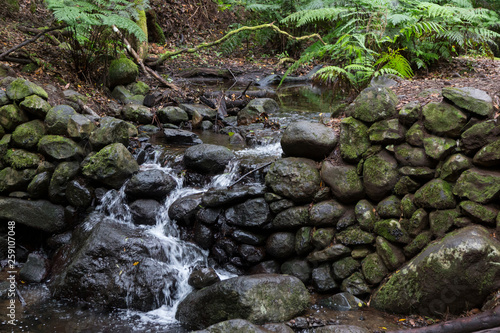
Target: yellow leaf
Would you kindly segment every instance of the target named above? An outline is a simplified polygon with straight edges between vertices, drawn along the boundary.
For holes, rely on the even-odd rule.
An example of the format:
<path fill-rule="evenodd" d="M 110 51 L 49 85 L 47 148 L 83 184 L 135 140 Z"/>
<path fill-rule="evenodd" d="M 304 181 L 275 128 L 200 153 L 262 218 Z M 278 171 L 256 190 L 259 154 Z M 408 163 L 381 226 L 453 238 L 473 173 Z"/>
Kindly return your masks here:
<path fill-rule="evenodd" d="M 122 276 L 120 275 L 124 272 L 123 271 L 122 269 L 119 273 L 119 276 Z"/>
<path fill-rule="evenodd" d="M 138 260 L 137 262 L 134 262 L 133 265 L 135 266 L 139 264 Z"/>
<path fill-rule="evenodd" d="M 379 327 L 380 329 L 387 330 L 387 328 L 385 327 Z"/>
<path fill-rule="evenodd" d="M 399 318 L 399 322 L 406 321 L 406 319 L 404 318 L 400 319 Z"/>

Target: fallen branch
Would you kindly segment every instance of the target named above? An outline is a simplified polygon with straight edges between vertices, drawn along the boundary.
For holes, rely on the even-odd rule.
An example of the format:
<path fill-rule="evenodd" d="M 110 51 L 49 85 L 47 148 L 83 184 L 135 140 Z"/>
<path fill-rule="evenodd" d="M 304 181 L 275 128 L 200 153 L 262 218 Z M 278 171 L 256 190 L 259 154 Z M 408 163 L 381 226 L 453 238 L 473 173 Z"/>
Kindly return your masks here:
<path fill-rule="evenodd" d="M 268 166 L 275 162 L 276 161 L 271 161 L 273 162 L 269 162 L 259 167 L 248 172 L 242 176 L 228 187 L 229 189 L 240 182 L 246 177 L 251 174 Z"/>
<path fill-rule="evenodd" d="M 314 38 L 316 38 L 326 45 L 319 34 L 315 33 L 310 35 L 298 37 L 293 36 L 274 25 L 274 23 L 269 23 L 251 27 L 247 26 L 242 27 L 231 31 L 221 38 L 215 41 L 206 43 L 202 43 L 194 47 L 190 48 L 186 48 L 175 51 L 168 51 L 163 54 L 154 62 L 149 65 L 154 66 L 159 65 L 169 58 L 182 53 L 192 53 L 196 52 L 201 49 L 211 47 L 220 44 L 230 38 L 230 37 L 243 31 L 254 31 L 269 28 L 275 31 L 280 34 L 285 35 L 287 38 L 299 41 Z"/>
<path fill-rule="evenodd" d="M 0 60 L 2 60 L 8 55 L 14 51 L 30 43 L 35 41 L 43 35 L 49 32 L 56 30 L 62 29 L 68 26 L 66 25 L 61 25 L 55 27 L 46 29 L 41 31 L 36 35 L 32 38 L 23 42 L 8 50 L 0 54 Z"/>
<path fill-rule="evenodd" d="M 486 330 L 492 328 L 496 328 L 500 327 L 500 306 L 495 307 L 495 308 L 473 316 L 460 318 L 425 327 L 408 330 L 403 330 L 391 331 L 387 333 L 470 333 L 482 330 Z"/>
<path fill-rule="evenodd" d="M 134 59 L 136 63 L 140 66 L 147 78 L 151 75 L 165 86 L 171 88 L 172 90 L 179 91 L 179 88 L 173 84 L 168 82 L 159 75 L 153 70 L 149 67 L 145 66 L 142 60 L 138 55 L 131 45 L 118 28 L 113 24 L 112 28 L 115 33 L 121 38 L 123 42 L 126 46 L 126 48 L 129 53 Z"/>

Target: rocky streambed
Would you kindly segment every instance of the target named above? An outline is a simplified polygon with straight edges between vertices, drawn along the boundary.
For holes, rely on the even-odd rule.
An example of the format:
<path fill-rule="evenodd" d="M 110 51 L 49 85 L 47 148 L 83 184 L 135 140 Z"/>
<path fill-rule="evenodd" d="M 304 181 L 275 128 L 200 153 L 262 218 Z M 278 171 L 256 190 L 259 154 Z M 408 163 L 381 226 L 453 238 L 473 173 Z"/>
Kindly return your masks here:
<path fill-rule="evenodd" d="M 493 236 L 500 221 L 500 148 L 500 126 L 496 120 L 491 98 L 476 88 L 443 88 L 443 102 L 424 105 L 409 103 L 397 111 L 398 98 L 387 88 L 376 86 L 365 89 L 347 109 L 338 131 L 308 119 L 288 123 L 281 137 L 265 125 L 273 124 L 260 116 L 278 112 L 278 106 L 272 98 L 255 99 L 233 116 L 223 117 L 226 141 L 235 151 L 225 145 L 204 143 L 196 133 L 178 127 L 186 122 L 206 131 L 222 120 L 216 110 L 196 104 L 167 107 L 153 112 L 134 91 L 145 87 L 139 83 L 117 85 L 113 97 L 126 102 L 119 117 L 96 118 L 81 113 L 83 96 L 67 92 L 68 104 L 50 105 L 46 90 L 24 79 L 4 78 L 0 92 L 0 168 L 0 219 L 6 236 L 8 221 L 15 221 L 18 243 L 16 247 L 19 314 L 23 312 L 22 294 L 34 308 L 52 299 L 117 313 L 147 330 L 205 329 L 209 331 L 268 331 L 313 330 L 318 332 L 357 331 L 379 331 L 397 327 L 388 320 L 386 325 L 376 327 L 310 314 L 315 311 L 358 309 L 355 318 L 372 316 L 358 308 L 367 306 L 390 313 L 439 317 L 446 313 L 457 315 L 475 308 L 489 309 L 496 304 L 495 292 L 500 288 L 500 242 Z M 2 281 L 2 297 L 8 300 L 9 283 Z M 169 152 L 151 144 L 162 141 L 170 148 Z M 7 240 L 1 236 L 2 249 L 9 247 Z M 182 153 L 171 152 L 181 146 Z M 161 128 L 150 123 L 163 123 Z M 255 171 L 240 179 L 248 171 Z"/>

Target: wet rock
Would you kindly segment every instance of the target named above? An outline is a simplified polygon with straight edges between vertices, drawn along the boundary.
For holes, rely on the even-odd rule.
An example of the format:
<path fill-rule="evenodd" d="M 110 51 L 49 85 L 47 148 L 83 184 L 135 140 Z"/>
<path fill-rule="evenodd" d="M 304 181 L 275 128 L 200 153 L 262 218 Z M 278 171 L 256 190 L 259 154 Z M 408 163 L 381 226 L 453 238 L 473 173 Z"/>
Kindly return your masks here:
<path fill-rule="evenodd" d="M 427 104 L 423 107 L 424 127 L 430 132 L 439 135 L 447 136 L 453 138 L 458 138 L 467 121 L 467 116 L 461 111 L 449 104 L 443 102 L 441 103 L 432 102 Z"/>
<path fill-rule="evenodd" d="M 247 227 L 258 227 L 263 225 L 269 221 L 271 217 L 271 214 L 268 205 L 263 198 L 258 198 L 254 199 L 250 199 L 240 204 L 233 206 L 226 210 L 225 216 L 228 223 L 236 226 Z"/>
<path fill-rule="evenodd" d="M 41 119 L 45 119 L 48 112 L 51 108 L 51 105 L 44 99 L 37 95 L 32 95 L 25 98 L 19 105 L 22 110 L 27 112 Z"/>
<path fill-rule="evenodd" d="M 274 229 L 289 229 L 293 228 L 302 227 L 309 224 L 309 212 L 307 206 L 301 206 L 297 207 L 293 207 L 281 212 L 272 220 L 271 224 Z"/>
<path fill-rule="evenodd" d="M 294 233 L 288 232 L 278 232 L 273 234 L 272 234 L 267 238 L 266 247 L 266 252 L 271 256 L 278 259 L 285 259 L 291 256 L 296 252 L 294 247 L 295 243 L 295 237 Z"/>
<path fill-rule="evenodd" d="M 430 228 L 433 234 L 437 237 L 443 237 L 448 230 L 453 226 L 455 220 L 461 215 L 459 209 L 452 209 L 448 210 L 438 210 L 434 211 L 429 214 L 429 220 Z"/>
<path fill-rule="evenodd" d="M 376 208 L 376 211 L 380 217 L 385 219 L 390 218 L 399 218 L 401 215 L 401 203 L 400 199 L 396 196 L 392 195 L 379 202 Z"/>
<path fill-rule="evenodd" d="M 492 98 L 484 91 L 475 88 L 469 87 L 457 88 L 459 87 L 443 87 L 442 92 L 444 99 L 463 109 L 471 112 L 477 115 L 485 117 L 491 117 L 493 114 L 493 105 Z"/>
<path fill-rule="evenodd" d="M 151 169 L 149 170 L 142 170 L 132 176 L 129 181 L 125 189 L 127 195 L 138 198 L 147 198 L 162 199 L 177 187 L 177 182 L 173 177 L 159 169 Z"/>
<path fill-rule="evenodd" d="M 312 252 L 307 256 L 307 260 L 313 264 L 318 263 L 335 260 L 347 255 L 351 253 L 351 249 L 341 244 L 334 244 L 322 250 Z"/>
<path fill-rule="evenodd" d="M 8 85 L 6 91 L 7 96 L 9 99 L 17 102 L 22 100 L 27 97 L 32 95 L 36 95 L 44 99 L 48 99 L 48 94 L 44 89 L 37 85 L 29 81 L 22 78 L 17 78 Z"/>
<path fill-rule="evenodd" d="M 50 199 L 52 202 L 61 204 L 66 203 L 66 191 L 69 181 L 73 179 L 79 172 L 80 166 L 78 162 L 62 162 L 57 166 L 52 175 L 48 190 Z"/>
<path fill-rule="evenodd" d="M 187 113 L 182 109 L 178 107 L 170 106 L 166 107 L 158 110 L 157 113 L 160 122 L 165 123 L 169 123 L 173 124 L 178 125 L 189 120 L 189 117 Z"/>
<path fill-rule="evenodd" d="M 120 143 L 124 145 L 124 146 L 128 146 L 129 138 L 133 136 L 137 136 L 137 129 L 132 125 L 122 120 L 117 119 L 112 117 L 102 117 L 100 123 L 100 127 L 96 129 L 91 133 L 90 138 L 90 142 L 93 148 L 101 149 L 107 145 L 114 143 Z"/>
<path fill-rule="evenodd" d="M 188 284 L 196 289 L 201 289 L 209 286 L 221 280 L 213 268 L 207 267 L 196 267 L 191 273 L 188 280 Z"/>
<path fill-rule="evenodd" d="M 194 242 L 204 249 L 210 249 L 214 242 L 214 234 L 209 226 L 206 225 L 202 223 L 196 222 L 194 226 L 193 233 L 194 231 L 194 236 L 193 240 L 196 241 Z"/>
<path fill-rule="evenodd" d="M 221 209 L 219 208 L 200 208 L 197 213 L 196 216 L 197 221 L 210 225 L 216 223 L 221 213 Z M 203 203 L 203 198 L 202 200 L 202 205 Z"/>
<path fill-rule="evenodd" d="M 314 249 L 314 248 L 312 244 L 312 236 L 311 238 L 312 228 L 310 227 L 302 227 L 296 232 L 295 239 L 295 245 L 294 243 L 295 252 L 299 255 L 304 255 L 308 253 Z"/>
<path fill-rule="evenodd" d="M 416 236 L 426 228 L 428 227 L 429 223 L 429 218 L 428 214 L 426 210 L 422 208 L 419 208 L 414 212 L 409 220 L 408 226 L 408 230 L 411 236 Z"/>
<path fill-rule="evenodd" d="M 491 171 L 487 171 L 475 168 L 464 171 L 458 179 L 453 189 L 453 193 L 458 196 L 464 198 L 468 198 L 468 199 L 478 203 L 485 204 L 492 202 L 497 199 L 500 193 L 500 173 Z"/>
<path fill-rule="evenodd" d="M 38 150 L 39 152 L 57 160 L 61 160 L 71 158 L 83 153 L 82 149 L 72 140 L 58 135 L 45 135 L 39 140 L 38 145 Z"/>
<path fill-rule="evenodd" d="M 370 146 L 371 145 L 368 134 L 368 128 L 360 121 L 352 117 L 345 117 L 340 124 L 340 141 L 339 139 L 341 158 L 350 163 L 355 163 L 359 161 Z"/>
<path fill-rule="evenodd" d="M 261 261 L 265 258 L 266 254 L 266 252 L 263 247 L 258 247 L 253 245 L 245 244 L 240 244 L 238 251 L 241 257 L 247 262 L 253 264 L 257 263 Z"/>
<path fill-rule="evenodd" d="M 202 205 L 205 207 L 217 207 L 239 203 L 244 201 L 250 198 L 260 196 L 264 193 L 265 187 L 261 186 L 237 186 L 230 189 L 210 189 L 204 193 L 202 200 Z"/>
<path fill-rule="evenodd" d="M 107 308 L 123 308 L 147 311 L 160 307 L 163 303 L 167 296 L 176 298 L 176 293 L 175 281 L 180 278 L 179 273 L 172 269 L 168 263 L 161 240 L 127 224 L 114 221 L 98 214 L 91 214 L 81 226 L 75 230 L 71 243 L 68 247 L 64 257 L 59 257 L 53 266 L 51 283 L 49 287 L 56 298 L 76 299 Z M 191 251 L 198 251 L 195 247 Z M 130 288 L 131 284 L 136 287 Z"/>
<path fill-rule="evenodd" d="M 67 130 L 69 121 L 72 116 L 77 115 L 77 112 L 73 108 L 68 105 L 57 105 L 50 109 L 47 114 L 45 118 L 45 123 L 50 134 L 59 135 L 66 135 L 68 134 Z"/>
<path fill-rule="evenodd" d="M 432 167 L 435 163 L 428 157 L 423 148 L 419 148 L 413 147 L 405 143 L 395 147 L 395 157 L 400 164 L 405 166 L 418 167 Z"/>
<path fill-rule="evenodd" d="M 331 188 L 333 196 L 342 202 L 348 203 L 355 202 L 363 198 L 364 194 L 364 188 L 361 179 L 358 174 L 355 166 L 337 166 L 328 161 L 324 161 L 321 170 L 321 177 L 325 182 Z"/>
<path fill-rule="evenodd" d="M 27 188 L 27 191 L 31 198 L 36 199 L 49 196 L 48 195 L 48 190 L 51 178 L 51 173 L 47 172 L 43 172 L 41 173 L 36 175 L 29 184 Z"/>
<path fill-rule="evenodd" d="M 215 174 L 223 172 L 225 168 L 231 160 L 235 158 L 235 156 L 232 151 L 225 147 L 211 144 L 201 144 L 189 148 L 185 151 L 184 158 L 184 162 L 185 166 L 201 173 Z"/>
<path fill-rule="evenodd" d="M 315 289 L 319 292 L 329 292 L 339 287 L 332 277 L 331 266 L 327 264 L 324 264 L 312 270 L 312 281 Z"/>
<path fill-rule="evenodd" d="M 195 145 L 203 143 L 196 134 L 189 131 L 182 130 L 178 129 L 164 129 L 163 132 L 165 138 L 165 142 L 172 144 L 187 145 Z"/>
<path fill-rule="evenodd" d="M 239 319 L 233 319 L 225 321 L 210 326 L 202 330 L 194 331 L 192 332 L 199 333 L 229 333 L 233 332 L 250 333 L 269 333 L 269 330 L 265 329 L 253 324 L 247 320 Z"/>
<path fill-rule="evenodd" d="M 49 272 L 49 263 L 47 259 L 41 254 L 37 253 L 30 253 L 26 262 L 22 267 L 19 272 L 19 278 L 26 282 L 31 283 L 39 283 L 43 281 L 47 276 Z"/>
<path fill-rule="evenodd" d="M 137 224 L 150 225 L 156 225 L 156 216 L 161 206 L 156 200 L 150 199 L 140 199 L 131 203 L 129 207 L 131 212 L 133 221 Z"/>
<path fill-rule="evenodd" d="M 439 178 L 449 182 L 453 182 L 456 181 L 462 172 L 468 169 L 472 166 L 470 159 L 465 156 L 461 154 L 454 154 L 446 159 L 442 165 L 437 170 Z"/>
<path fill-rule="evenodd" d="M 287 199 L 283 199 L 281 200 L 269 203 L 269 206 L 270 208 L 273 213 L 277 214 L 285 210 L 294 206 L 294 205 L 293 201 Z"/>
<path fill-rule="evenodd" d="M 357 221 L 355 216 L 354 209 L 348 209 L 345 213 L 339 220 L 337 223 L 336 228 L 338 230 L 342 230 L 354 225 Z"/>
<path fill-rule="evenodd" d="M 375 122 L 393 117 L 397 114 L 396 107 L 398 100 L 397 96 L 389 88 L 379 87 L 370 87 L 363 90 L 349 107 L 349 109 L 353 110 L 353 117 L 365 122 Z"/>
<path fill-rule="evenodd" d="M 358 309 L 366 304 L 363 301 L 351 294 L 347 292 L 342 292 L 321 300 L 317 303 L 320 305 L 336 311 L 353 311 L 360 310 Z M 344 326 L 345 325 L 340 325 L 337 327 Z M 343 333 L 345 331 L 339 331 Z"/>
<path fill-rule="evenodd" d="M 342 244 L 347 245 L 354 245 L 369 244 L 373 243 L 375 237 L 372 233 L 362 230 L 358 227 L 353 226 L 336 234 L 335 239 Z"/>
<path fill-rule="evenodd" d="M 335 229 L 333 228 L 318 228 L 313 230 L 311 237 L 311 242 L 315 249 L 322 249 L 326 247 L 331 244 L 332 241 L 335 234 Z"/>
<path fill-rule="evenodd" d="M 462 213 L 467 216 L 471 218 L 474 222 L 486 224 L 490 226 L 496 224 L 496 218 L 498 215 L 499 210 L 493 206 L 486 206 L 476 203 L 472 201 L 462 201 L 459 205 Z"/>
<path fill-rule="evenodd" d="M 240 229 L 237 229 L 233 231 L 232 235 L 231 235 L 233 239 L 240 243 L 251 245 L 261 245 L 265 242 L 267 235 Z"/>
<path fill-rule="evenodd" d="M 387 268 L 391 271 L 393 271 L 400 267 L 405 261 L 405 257 L 402 250 L 398 247 L 392 244 L 382 237 L 378 236 L 376 239 L 376 245 L 377 253 L 380 257 L 384 263 Z"/>
<path fill-rule="evenodd" d="M 93 188 L 87 185 L 84 181 L 80 180 L 72 180 L 67 185 L 65 194 L 66 198 L 70 204 L 75 207 L 81 207 L 85 208 L 90 206 L 92 202 L 93 196 Z"/>
<path fill-rule="evenodd" d="M 498 288 L 500 272 L 500 267 L 494 263 L 500 261 L 500 243 L 489 235 L 488 231 L 478 226 L 470 226 L 449 234 L 441 240 L 430 245 L 422 252 L 389 278 L 372 296 L 371 305 L 380 310 L 405 314 L 416 313 L 423 315 L 441 315 L 447 311 L 452 314 L 459 314 L 469 308 L 481 305 L 489 293 Z"/>
<path fill-rule="evenodd" d="M 286 128 L 281 139 L 281 145 L 284 152 L 287 156 L 294 157 L 303 157 L 316 160 L 323 159 L 331 153 L 337 144 L 338 139 L 334 131 L 330 128 L 322 124 L 305 121 L 299 121 L 291 124 Z"/>
<path fill-rule="evenodd" d="M 404 253 L 406 257 L 410 258 L 416 255 L 430 243 L 432 239 L 432 233 L 429 231 L 424 231 L 418 235 L 407 245 L 403 248 Z"/>
<path fill-rule="evenodd" d="M 280 273 L 280 265 L 277 261 L 273 260 L 268 260 L 270 261 L 265 261 L 258 264 L 252 267 L 248 272 L 250 274 L 276 274 Z"/>
<path fill-rule="evenodd" d="M 0 219 L 10 221 L 15 221 L 20 224 L 39 230 L 50 233 L 53 233 L 61 230 L 65 227 L 64 210 L 62 206 L 57 205 L 45 200 L 32 200 L 30 201 L 21 199 L 0 197 Z"/>
<path fill-rule="evenodd" d="M 424 208 L 437 209 L 449 209 L 455 207 L 456 203 L 455 199 L 453 195 L 453 187 L 447 182 L 443 180 L 439 179 L 434 179 L 427 183 L 418 190 L 415 194 L 415 204 L 420 207 Z"/>
<path fill-rule="evenodd" d="M 415 101 L 411 101 L 403 106 L 399 113 L 399 119 L 404 125 L 409 126 L 411 125 L 420 119 L 422 110 L 422 107 L 419 102 Z"/>
<path fill-rule="evenodd" d="M 0 124 L 5 130 L 9 131 L 13 131 L 19 125 L 29 120 L 25 112 L 13 104 L 10 104 L 0 107 Z"/>
<path fill-rule="evenodd" d="M 435 174 L 435 170 L 428 167 L 420 167 L 404 166 L 399 169 L 400 174 L 404 176 L 408 176 L 418 181 L 425 180 L 425 181 L 429 180 L 433 178 Z"/>
<path fill-rule="evenodd" d="M 383 144 L 381 145 L 394 144 L 399 143 L 405 140 L 406 129 L 401 125 L 397 118 L 393 119 L 387 120 L 382 120 L 375 123 L 369 128 L 368 133 L 370 141 L 375 144 Z"/>
<path fill-rule="evenodd" d="M 309 303 L 309 294 L 301 281 L 292 276 L 276 275 L 254 275 L 234 278 L 222 281 L 188 295 L 179 305 L 176 316 L 179 321 L 190 328 L 202 328 L 226 319 L 238 317 L 249 320 L 253 323 L 260 324 L 267 322 L 279 322 L 288 320 L 304 311 Z"/>
<path fill-rule="evenodd" d="M 342 291 L 347 292 L 353 295 L 357 296 L 369 293 L 371 292 L 371 290 L 364 279 L 363 275 L 359 272 L 356 272 L 342 282 L 341 289 Z"/>
<path fill-rule="evenodd" d="M 267 98 L 257 98 L 250 101 L 245 108 L 238 112 L 237 119 L 238 125 L 248 125 L 258 119 L 262 113 L 269 114 L 274 112 L 279 109 L 279 105 L 273 99 Z"/>
<path fill-rule="evenodd" d="M 71 138 L 83 140 L 84 139 L 88 139 L 95 128 L 95 124 L 85 116 L 79 114 L 77 115 L 73 115 L 69 120 L 67 129 L 68 133 Z"/>
<path fill-rule="evenodd" d="M 95 154 L 87 157 L 82 163 L 82 171 L 83 175 L 92 179 L 103 183 L 116 189 L 120 188 L 127 179 L 134 173 L 138 171 L 139 167 L 133 157 L 123 144 L 119 143 L 115 143 L 105 147 Z"/>
<path fill-rule="evenodd" d="M 124 86 L 135 81 L 139 73 L 138 66 L 131 60 L 127 58 L 122 58 L 111 61 L 108 73 L 110 87 L 112 88 L 118 85 L 122 85 Z"/>
<path fill-rule="evenodd" d="M 178 199 L 171 205 L 168 211 L 168 214 L 171 219 L 182 225 L 186 225 L 188 226 L 193 224 L 196 214 L 200 207 L 201 201 L 201 194 L 192 194 Z"/>
<path fill-rule="evenodd" d="M 398 220 L 394 219 L 389 219 L 387 220 L 383 220 L 375 223 L 375 231 L 378 235 L 383 237 L 387 240 L 394 242 L 406 244 L 410 242 L 411 238 L 406 230 Z"/>
<path fill-rule="evenodd" d="M 312 225 L 317 226 L 330 226 L 334 227 L 340 218 L 344 215 L 345 211 L 345 207 L 332 199 L 327 201 L 323 201 L 312 206 L 310 210 L 309 216 L 309 220 Z"/>
<path fill-rule="evenodd" d="M 380 219 L 374 206 L 367 200 L 362 199 L 356 205 L 354 210 L 356 219 L 363 230 L 368 231 L 372 231 L 376 222 Z"/>
<path fill-rule="evenodd" d="M 16 127 L 16 128 L 12 134 L 12 140 L 15 146 L 20 148 L 27 149 L 32 149 L 36 147 L 40 139 L 44 136 L 46 132 L 44 124 L 41 120 L 35 120 L 28 122 L 24 123 Z"/>
<path fill-rule="evenodd" d="M 333 275 L 336 279 L 341 280 L 342 280 L 348 277 L 356 271 L 361 267 L 360 262 L 351 257 L 347 257 L 342 259 L 341 259 L 333 263 L 332 267 L 333 271 Z"/>
<path fill-rule="evenodd" d="M 25 190 L 27 186 L 35 176 L 37 170 L 31 169 L 17 170 L 10 167 L 6 167 L 0 171 L 0 193 L 5 193 L 15 191 L 21 191 Z"/>
<path fill-rule="evenodd" d="M 132 121 L 141 124 L 151 124 L 153 119 L 153 114 L 149 108 L 145 106 L 133 103 L 129 103 L 124 106 L 122 110 L 122 114 L 125 120 Z"/>
<path fill-rule="evenodd" d="M 377 284 L 381 282 L 389 272 L 387 268 L 384 264 L 382 259 L 377 253 L 373 253 L 368 255 L 362 260 L 361 264 L 362 272 L 366 280 L 370 284 Z"/>
<path fill-rule="evenodd" d="M 401 201 L 401 205 L 402 213 L 404 218 L 410 218 L 417 209 L 417 208 L 414 203 L 414 195 L 412 194 L 408 194 L 403 197 Z"/>
<path fill-rule="evenodd" d="M 382 152 L 370 157 L 365 162 L 363 168 L 363 184 L 367 195 L 373 200 L 379 200 L 391 193 L 394 186 L 400 177 L 397 168 L 398 164 L 395 159 L 386 152 Z"/>
<path fill-rule="evenodd" d="M 473 159 L 473 164 L 480 166 L 489 167 L 500 166 L 500 139 L 485 146 L 478 151 L 475 155 Z"/>
<path fill-rule="evenodd" d="M 201 104 L 180 104 L 179 107 L 183 110 L 192 118 L 193 118 L 195 113 L 199 114 L 201 117 L 200 121 L 203 120 L 208 120 L 212 121 L 216 119 L 217 115 L 217 110 L 212 109 L 209 107 L 205 105 Z"/>
<path fill-rule="evenodd" d="M 302 282 L 307 283 L 311 277 L 312 269 L 311 265 L 307 260 L 299 259 L 292 259 L 285 262 L 281 265 L 281 273 L 290 275 L 295 277 L 301 280 Z"/>
<path fill-rule="evenodd" d="M 320 187 L 321 178 L 317 169 L 311 162 L 313 161 L 310 160 L 299 158 L 285 158 L 279 160 L 272 164 L 265 178 L 266 185 L 270 187 L 277 194 L 290 199 L 296 202 L 310 202 Z"/>

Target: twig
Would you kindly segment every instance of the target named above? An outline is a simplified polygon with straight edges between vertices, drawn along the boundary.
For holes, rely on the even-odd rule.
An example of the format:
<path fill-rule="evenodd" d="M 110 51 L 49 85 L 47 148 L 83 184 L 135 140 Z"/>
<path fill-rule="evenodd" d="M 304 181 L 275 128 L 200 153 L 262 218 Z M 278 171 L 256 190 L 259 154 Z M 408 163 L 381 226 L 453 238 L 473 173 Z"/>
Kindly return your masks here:
<path fill-rule="evenodd" d="M 244 96 L 246 92 L 253 83 L 253 81 L 250 81 L 246 87 L 243 91 L 239 96 L 238 98 L 240 98 Z"/>
<path fill-rule="evenodd" d="M 7 55 L 20 48 L 30 43 L 35 41 L 39 38 L 46 33 L 56 30 L 62 29 L 68 26 L 66 25 L 61 25 L 55 27 L 46 29 L 40 32 L 32 38 L 23 42 L 8 50 L 1 54 L 0 55 L 0 60 L 4 59 Z"/>
<path fill-rule="evenodd" d="M 248 172 L 242 176 L 236 181 L 229 186 L 228 188 L 232 188 L 232 187 L 240 182 L 246 177 L 251 174 L 268 166 L 273 163 L 275 162 L 273 161 L 271 162 L 269 162 L 259 167 Z"/>

